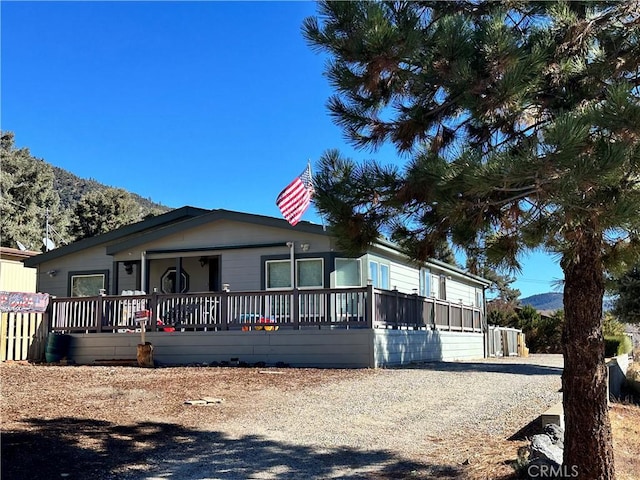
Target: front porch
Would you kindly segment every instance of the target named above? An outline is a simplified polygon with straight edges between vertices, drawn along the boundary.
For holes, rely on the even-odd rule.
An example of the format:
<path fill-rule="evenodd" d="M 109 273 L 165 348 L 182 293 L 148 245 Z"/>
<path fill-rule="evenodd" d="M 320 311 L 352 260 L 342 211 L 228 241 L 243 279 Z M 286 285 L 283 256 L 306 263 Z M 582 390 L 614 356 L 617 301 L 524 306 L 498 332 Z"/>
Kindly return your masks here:
<path fill-rule="evenodd" d="M 279 362 L 297 366 L 340 367 L 374 367 L 418 361 L 453 360 L 484 357 L 483 317 L 481 308 L 370 287 L 364 288 L 241 292 L 218 292 L 107 296 L 71 298 L 55 298 L 51 300 L 51 332 L 71 334 L 74 338 L 69 357 L 78 364 L 89 364 L 105 360 L 123 360 L 135 358 L 136 347 L 140 341 L 140 325 L 135 316 L 142 315 L 150 319 L 146 328 L 146 340 L 154 344 L 154 359 L 161 364 L 183 364 L 222 362 L 237 362 L 275 364 Z"/>

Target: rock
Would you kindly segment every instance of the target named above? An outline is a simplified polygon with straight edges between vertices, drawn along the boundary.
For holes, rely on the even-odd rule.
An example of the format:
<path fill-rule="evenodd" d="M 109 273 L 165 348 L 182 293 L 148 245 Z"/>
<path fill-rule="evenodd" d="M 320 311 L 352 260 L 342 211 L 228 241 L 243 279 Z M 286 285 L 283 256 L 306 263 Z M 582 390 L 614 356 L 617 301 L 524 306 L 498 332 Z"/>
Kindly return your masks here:
<path fill-rule="evenodd" d="M 555 424 L 547 424 L 544 429 L 544 434 L 548 436 L 551 440 L 554 445 L 562 449 L 564 448 L 564 430 L 559 426 Z"/>
<path fill-rule="evenodd" d="M 555 463 L 558 467 L 562 465 L 563 457 L 563 449 L 554 444 L 551 438 L 545 434 L 533 435 L 530 449 L 531 453 L 530 456 L 531 460 L 540 459 L 548 460 Z"/>

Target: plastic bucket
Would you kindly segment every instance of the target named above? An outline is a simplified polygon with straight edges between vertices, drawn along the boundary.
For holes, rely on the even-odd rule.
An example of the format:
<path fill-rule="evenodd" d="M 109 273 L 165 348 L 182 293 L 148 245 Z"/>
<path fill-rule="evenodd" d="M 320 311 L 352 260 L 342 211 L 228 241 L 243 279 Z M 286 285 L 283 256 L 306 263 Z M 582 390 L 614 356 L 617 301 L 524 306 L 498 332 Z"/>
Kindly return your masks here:
<path fill-rule="evenodd" d="M 59 362 L 63 358 L 67 357 L 72 337 L 70 335 L 58 334 L 50 334 L 47 341 L 45 352 L 45 358 L 46 362 L 51 363 Z"/>

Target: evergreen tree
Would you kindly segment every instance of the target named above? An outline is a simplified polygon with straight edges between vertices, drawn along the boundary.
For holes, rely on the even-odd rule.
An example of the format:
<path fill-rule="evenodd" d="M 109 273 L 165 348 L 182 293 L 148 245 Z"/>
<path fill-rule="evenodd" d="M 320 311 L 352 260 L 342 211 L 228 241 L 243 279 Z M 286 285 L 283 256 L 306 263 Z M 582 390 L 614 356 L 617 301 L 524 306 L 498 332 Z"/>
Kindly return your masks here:
<path fill-rule="evenodd" d="M 60 199 L 53 185 L 54 178 L 51 166 L 42 160 L 33 157 L 27 148 L 16 148 L 14 142 L 14 134 L 10 132 L 1 132 L 0 150 L 2 162 L 0 176 L 0 204 L 1 246 L 17 248 L 19 242 L 29 249 L 37 251 L 43 250 L 43 239 L 46 235 L 47 219 L 50 226 L 59 235 L 50 235 L 52 241 L 59 243 L 66 240 L 67 216 L 60 210 Z"/>
<path fill-rule="evenodd" d="M 464 249 L 481 250 L 489 262 L 517 268 L 520 252 L 540 246 L 558 255 L 564 273 L 563 394 L 566 426 L 564 464 L 577 467 L 580 478 L 607 479 L 615 477 L 607 395 L 602 319 L 604 273 L 611 265 L 637 257 L 640 246 L 640 43 L 640 4 L 636 2 L 519 2 L 424 1 L 418 2 L 320 2 L 320 18 L 306 18 L 302 31 L 312 47 L 331 56 L 326 73 L 336 93 L 328 102 L 330 113 L 355 147 L 375 149 L 389 141 L 412 159 L 405 168 L 383 166 L 374 161 L 357 164 L 332 150 L 321 158 L 316 181 L 315 205 L 351 250 L 362 250 L 382 233 L 396 241 L 418 260 L 427 258 L 447 239 Z"/>
<path fill-rule="evenodd" d="M 614 314 L 610 312 L 606 312 L 604 316 L 603 323 L 603 336 L 620 336 L 625 334 L 625 325 L 616 318 Z"/>
<path fill-rule="evenodd" d="M 71 225 L 71 232 L 77 240 L 105 233 L 115 229 L 142 220 L 141 208 L 129 193 L 122 189 L 108 188 L 103 190 L 96 190 L 84 195 L 74 208 L 74 215 Z"/>
<path fill-rule="evenodd" d="M 615 290 L 616 296 L 613 303 L 614 307 L 613 312 L 622 322 L 629 323 L 640 323 L 640 264 L 637 264 L 615 280 Z"/>

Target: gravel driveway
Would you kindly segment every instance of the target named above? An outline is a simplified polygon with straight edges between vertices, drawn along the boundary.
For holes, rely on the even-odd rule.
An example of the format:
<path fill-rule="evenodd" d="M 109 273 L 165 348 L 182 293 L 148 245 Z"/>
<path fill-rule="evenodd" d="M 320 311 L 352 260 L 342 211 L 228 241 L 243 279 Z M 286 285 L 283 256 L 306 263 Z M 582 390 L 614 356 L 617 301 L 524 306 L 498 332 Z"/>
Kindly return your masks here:
<path fill-rule="evenodd" d="M 417 478 L 458 478 L 460 465 L 492 438 L 505 439 L 526 425 L 551 405 L 562 400 L 559 392 L 562 363 L 561 355 L 533 355 L 529 357 L 454 363 L 430 363 L 402 368 L 370 370 L 258 369 L 143 369 L 96 367 L 39 367 L 47 376 L 60 369 L 68 385 L 82 380 L 86 393 L 68 402 L 90 404 L 90 410 L 62 413 L 39 411 L 37 404 L 25 407 L 26 397 L 19 394 L 20 383 L 31 381 L 16 368 L 3 367 L 3 473 L 9 468 L 12 478 L 90 478 L 203 480 L 208 479 L 250 479 L 401 478 L 398 473 L 421 472 Z M 28 446 L 33 444 L 36 435 L 51 443 L 39 447 L 39 452 L 58 450 L 57 460 L 66 454 L 76 460 L 58 461 L 43 477 L 34 476 L 34 470 L 15 467 L 15 462 L 33 464 L 38 452 L 29 457 Z M 226 398 L 220 406 L 183 406 L 187 389 Z M 149 409 L 148 398 L 155 395 L 161 404 L 169 402 L 164 396 L 168 388 L 181 405 Z M 118 379 L 130 372 L 140 372 L 137 380 Z M 159 386 L 169 375 L 174 379 L 165 388 Z M 144 413 L 132 411 L 148 402 Z M 70 396 L 61 394 L 58 403 Z M 116 409 L 122 408 L 119 421 Z"/>

